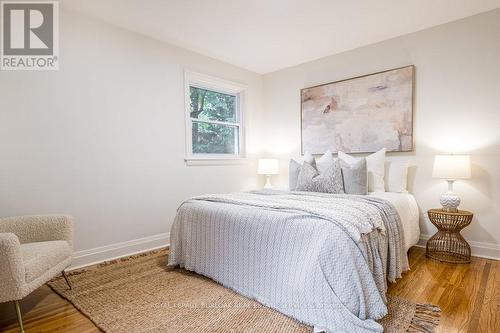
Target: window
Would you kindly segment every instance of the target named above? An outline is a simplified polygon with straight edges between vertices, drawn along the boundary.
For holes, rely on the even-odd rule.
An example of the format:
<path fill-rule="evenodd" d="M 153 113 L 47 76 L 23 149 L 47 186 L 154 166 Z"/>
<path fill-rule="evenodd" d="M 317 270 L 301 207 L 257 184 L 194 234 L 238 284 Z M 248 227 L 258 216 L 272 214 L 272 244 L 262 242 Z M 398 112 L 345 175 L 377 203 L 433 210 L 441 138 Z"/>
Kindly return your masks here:
<path fill-rule="evenodd" d="M 186 72 L 186 123 L 187 159 L 231 159 L 243 157 L 243 137 L 242 100 L 244 87 L 238 84 L 192 72 Z"/>

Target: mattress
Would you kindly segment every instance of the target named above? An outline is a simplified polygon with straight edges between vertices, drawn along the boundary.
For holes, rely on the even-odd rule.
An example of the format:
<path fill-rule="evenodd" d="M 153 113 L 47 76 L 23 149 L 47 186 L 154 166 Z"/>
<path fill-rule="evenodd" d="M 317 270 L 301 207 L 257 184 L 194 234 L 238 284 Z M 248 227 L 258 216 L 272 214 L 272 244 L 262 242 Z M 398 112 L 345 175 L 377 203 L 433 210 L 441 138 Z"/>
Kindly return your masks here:
<path fill-rule="evenodd" d="M 419 211 L 417 203 L 413 195 L 409 193 L 381 192 L 371 192 L 369 195 L 389 201 L 396 209 L 402 222 L 405 246 L 405 250 L 408 251 L 410 247 L 415 246 L 418 242 L 420 237 L 419 218 Z"/>

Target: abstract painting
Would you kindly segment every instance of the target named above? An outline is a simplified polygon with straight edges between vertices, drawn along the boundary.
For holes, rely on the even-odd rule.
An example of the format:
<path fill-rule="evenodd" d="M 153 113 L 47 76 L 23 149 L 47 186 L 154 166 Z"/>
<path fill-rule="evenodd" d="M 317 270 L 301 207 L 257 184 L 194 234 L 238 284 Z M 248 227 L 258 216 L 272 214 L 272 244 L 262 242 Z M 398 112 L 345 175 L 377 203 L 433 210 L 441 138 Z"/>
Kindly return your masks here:
<path fill-rule="evenodd" d="M 313 154 L 321 154 L 329 150 L 333 152 L 342 151 L 348 153 L 365 153 L 374 152 L 384 147 L 390 152 L 405 152 L 413 150 L 413 94 L 414 66 L 405 67 L 307 88 L 301 90 L 301 115 L 302 153 L 309 152 Z"/>

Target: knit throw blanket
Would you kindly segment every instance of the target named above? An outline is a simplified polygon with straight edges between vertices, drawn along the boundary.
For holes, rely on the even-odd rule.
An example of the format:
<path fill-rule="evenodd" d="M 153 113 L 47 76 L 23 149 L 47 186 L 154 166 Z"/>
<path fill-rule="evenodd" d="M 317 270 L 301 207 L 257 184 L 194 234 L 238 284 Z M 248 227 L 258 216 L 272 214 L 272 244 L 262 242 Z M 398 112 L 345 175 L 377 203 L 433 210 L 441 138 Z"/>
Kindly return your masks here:
<path fill-rule="evenodd" d="M 208 195 L 191 198 L 181 205 L 171 231 L 171 252 L 168 265 L 179 265 L 207 276 L 240 293 L 301 321 L 328 332 L 349 331 L 381 331 L 381 325 L 374 321 L 387 314 L 386 301 L 387 281 L 395 281 L 408 266 L 400 218 L 394 207 L 387 201 L 373 197 L 299 192 L 260 191 L 254 192 Z"/>

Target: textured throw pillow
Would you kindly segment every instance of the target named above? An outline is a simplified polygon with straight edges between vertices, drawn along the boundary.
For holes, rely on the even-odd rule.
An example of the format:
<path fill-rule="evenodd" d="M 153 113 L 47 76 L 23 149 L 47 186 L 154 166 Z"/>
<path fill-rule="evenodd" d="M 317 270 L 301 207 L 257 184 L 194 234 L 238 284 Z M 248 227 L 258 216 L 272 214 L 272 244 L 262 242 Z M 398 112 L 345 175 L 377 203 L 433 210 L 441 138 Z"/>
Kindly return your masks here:
<path fill-rule="evenodd" d="M 308 163 L 303 163 L 301 166 L 296 188 L 297 191 L 305 191 L 329 193 L 336 193 L 334 194 L 344 193 L 340 163 L 338 159 L 323 173 L 321 175 L 315 167 Z"/>
<path fill-rule="evenodd" d="M 385 162 L 385 187 L 386 191 L 391 192 L 403 193 L 407 193 L 407 184 L 408 166 L 408 162 L 392 162 Z"/>
<path fill-rule="evenodd" d="M 315 160 L 312 154 L 306 152 L 303 157 L 302 157 L 300 162 L 293 159 L 290 159 L 289 166 L 289 187 L 292 191 L 296 189 L 297 181 L 302 163 L 305 162 L 315 167 Z"/>
<path fill-rule="evenodd" d="M 370 155 L 365 157 L 366 158 L 368 177 L 368 192 L 385 192 L 385 185 L 384 181 L 385 169 L 384 162 L 385 164 L 385 157 L 386 149 L 384 148 Z M 339 151 L 338 153 L 338 157 L 345 162 L 350 165 L 352 165 L 360 159 L 351 156 Z"/>
<path fill-rule="evenodd" d="M 340 162 L 341 166 L 344 188 L 344 192 L 347 194 L 362 195 L 366 195 L 368 190 L 368 186 L 367 165 L 365 158 L 362 158 L 350 165 L 343 161 Z"/>

